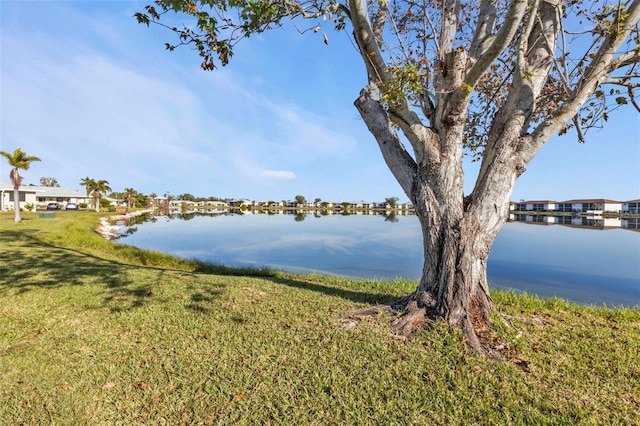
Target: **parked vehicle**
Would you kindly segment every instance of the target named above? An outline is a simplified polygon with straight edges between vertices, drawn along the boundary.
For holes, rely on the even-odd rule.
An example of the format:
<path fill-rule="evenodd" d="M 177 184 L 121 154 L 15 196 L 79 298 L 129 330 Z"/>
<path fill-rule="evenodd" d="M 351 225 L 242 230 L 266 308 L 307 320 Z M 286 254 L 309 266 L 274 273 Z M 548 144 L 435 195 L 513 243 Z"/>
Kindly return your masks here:
<path fill-rule="evenodd" d="M 46 209 L 49 210 L 58 210 L 61 208 L 59 204 L 55 202 L 50 202 L 52 203 L 48 203 Z"/>
<path fill-rule="evenodd" d="M 79 209 L 78 204 L 74 203 L 67 203 L 65 207 L 65 210 L 77 210 Z"/>

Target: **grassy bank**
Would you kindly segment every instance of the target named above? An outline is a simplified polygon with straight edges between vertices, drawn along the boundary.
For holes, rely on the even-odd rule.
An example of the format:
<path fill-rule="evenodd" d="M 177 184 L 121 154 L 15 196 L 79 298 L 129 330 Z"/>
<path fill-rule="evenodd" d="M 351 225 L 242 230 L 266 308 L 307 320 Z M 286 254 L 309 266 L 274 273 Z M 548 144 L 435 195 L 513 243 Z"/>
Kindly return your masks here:
<path fill-rule="evenodd" d="M 391 337 L 384 317 L 368 319 L 354 326 L 340 318 L 347 312 L 372 304 L 391 300 L 410 291 L 414 283 L 400 280 L 385 282 L 291 275 L 260 270 L 241 271 L 183 260 L 106 241 L 93 232 L 98 216 L 91 212 L 58 212 L 55 219 L 40 219 L 37 214 L 24 214 L 23 223 L 13 224 L 11 215 L 0 213 L 0 424 L 268 424 L 272 425 L 391 424 L 640 424 L 640 310 L 632 309 L 606 310 L 496 291 L 495 340 L 504 346 L 508 362 L 493 362 L 467 351 L 461 335 L 439 323 L 409 341 Z"/>

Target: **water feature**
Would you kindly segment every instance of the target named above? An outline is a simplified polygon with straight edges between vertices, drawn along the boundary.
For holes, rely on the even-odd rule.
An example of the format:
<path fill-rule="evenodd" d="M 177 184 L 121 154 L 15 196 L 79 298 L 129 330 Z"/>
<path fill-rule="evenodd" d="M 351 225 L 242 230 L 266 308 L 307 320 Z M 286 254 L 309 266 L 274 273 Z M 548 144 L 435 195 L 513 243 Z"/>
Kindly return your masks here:
<path fill-rule="evenodd" d="M 348 215 L 276 211 L 280 214 L 241 214 L 177 214 L 152 218 L 148 221 L 129 226 L 119 243 L 166 252 L 177 256 L 217 262 L 232 266 L 264 266 L 296 273 L 316 273 L 380 279 L 400 277 L 418 280 L 422 265 L 422 246 L 419 224 L 415 215 L 387 217 L 376 214 Z M 544 297 L 556 296 L 580 303 L 616 306 L 640 305 L 640 236 L 637 219 L 611 221 L 606 222 L 600 218 L 586 218 L 527 216 L 518 215 L 505 224 L 494 244 L 488 263 L 488 278 L 492 286 L 537 294 Z"/>

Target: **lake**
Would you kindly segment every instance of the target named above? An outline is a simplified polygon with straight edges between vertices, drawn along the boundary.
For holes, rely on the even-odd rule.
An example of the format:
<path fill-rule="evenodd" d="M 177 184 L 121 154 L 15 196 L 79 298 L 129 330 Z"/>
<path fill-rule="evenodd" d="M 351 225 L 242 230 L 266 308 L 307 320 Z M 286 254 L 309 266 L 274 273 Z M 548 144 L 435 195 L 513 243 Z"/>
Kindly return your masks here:
<path fill-rule="evenodd" d="M 294 214 L 278 214 L 221 214 L 198 213 L 151 217 L 141 223 L 122 225 L 122 236 L 118 243 L 165 252 L 176 256 L 216 262 L 231 266 L 267 267 L 295 273 L 314 273 L 366 278 L 384 279 L 400 277 L 419 280 L 422 266 L 422 246 L 419 222 L 416 216 L 350 215 Z M 640 235 L 637 218 L 606 223 L 606 219 L 532 216 L 517 215 L 504 225 L 492 248 L 488 263 L 488 278 L 490 286 L 549 297 L 555 296 L 579 303 L 615 306 L 640 306 Z"/>

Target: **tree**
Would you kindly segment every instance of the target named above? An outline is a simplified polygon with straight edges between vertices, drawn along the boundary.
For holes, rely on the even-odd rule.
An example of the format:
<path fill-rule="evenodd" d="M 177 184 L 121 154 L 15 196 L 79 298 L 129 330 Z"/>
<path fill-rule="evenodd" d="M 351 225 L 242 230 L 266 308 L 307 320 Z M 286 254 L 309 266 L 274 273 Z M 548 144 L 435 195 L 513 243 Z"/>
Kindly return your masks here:
<path fill-rule="evenodd" d="M 87 177 L 81 180 L 80 185 L 85 186 L 87 195 L 92 196 L 93 204 L 97 212 L 101 211 L 100 210 L 100 204 L 102 195 L 112 190 L 109 185 L 109 182 L 105 180 L 99 180 L 97 181 L 91 178 Z"/>
<path fill-rule="evenodd" d="M 304 196 L 300 195 L 296 195 L 295 198 L 295 200 L 298 205 L 298 206 L 302 205 L 306 203 L 306 199 Z"/>
<path fill-rule="evenodd" d="M 50 177 L 42 177 L 41 176 L 40 181 L 41 186 L 50 187 L 60 187 L 59 183 L 58 183 L 56 178 Z"/>
<path fill-rule="evenodd" d="M 130 208 L 133 206 L 132 202 L 135 198 L 137 194 L 138 194 L 136 190 L 132 188 L 125 188 L 123 195 L 124 197 L 127 201 L 127 207 Z"/>
<path fill-rule="evenodd" d="M 157 194 L 153 192 L 146 197 L 145 206 L 148 207 L 155 207 L 157 199 Z"/>
<path fill-rule="evenodd" d="M 293 20 L 296 28 L 320 29 L 329 22 L 351 34 L 368 76 L 354 104 L 378 145 L 388 167 L 415 208 L 423 232 L 424 264 L 421 280 L 414 292 L 390 306 L 404 313 L 391 324 L 397 334 L 409 334 L 436 316 L 463 330 L 472 349 L 485 353 L 490 349 L 482 341 L 482 336 L 489 328 L 493 306 L 486 277 L 486 265 L 491 246 L 508 214 L 510 198 L 516 180 L 541 148 L 555 134 L 574 132 L 581 143 L 588 129 L 604 125 L 611 111 L 629 104 L 640 111 L 634 92 L 638 84 L 640 0 L 626 2 L 567 0 L 475 0 L 407 1 L 322 0 L 265 2 L 235 1 L 233 7 L 223 0 L 174 0 L 157 2 L 134 16 L 143 24 L 156 23 L 177 33 L 178 43 L 165 45 L 170 51 L 181 45 L 194 45 L 202 59 L 201 67 L 207 71 L 228 63 L 238 40 L 280 26 L 286 18 Z M 465 153 L 481 163 L 473 191 L 465 196 L 463 189 L 463 157 Z M 164 23 L 163 15 L 173 11 L 196 21 L 178 28 Z"/>
<path fill-rule="evenodd" d="M 33 156 L 28 156 L 21 148 L 16 148 L 12 154 L 4 151 L 0 151 L 0 154 L 7 159 L 11 168 L 9 175 L 10 181 L 12 182 L 14 189 L 13 193 L 14 203 L 14 222 L 17 223 L 21 222 L 20 208 L 19 189 L 23 179 L 19 172 L 20 169 L 24 170 L 28 170 L 32 162 L 41 161 L 40 158 Z"/>
<path fill-rule="evenodd" d="M 385 206 L 388 206 L 393 209 L 396 208 L 399 198 L 397 197 L 387 197 L 389 198 L 385 198 Z"/>

